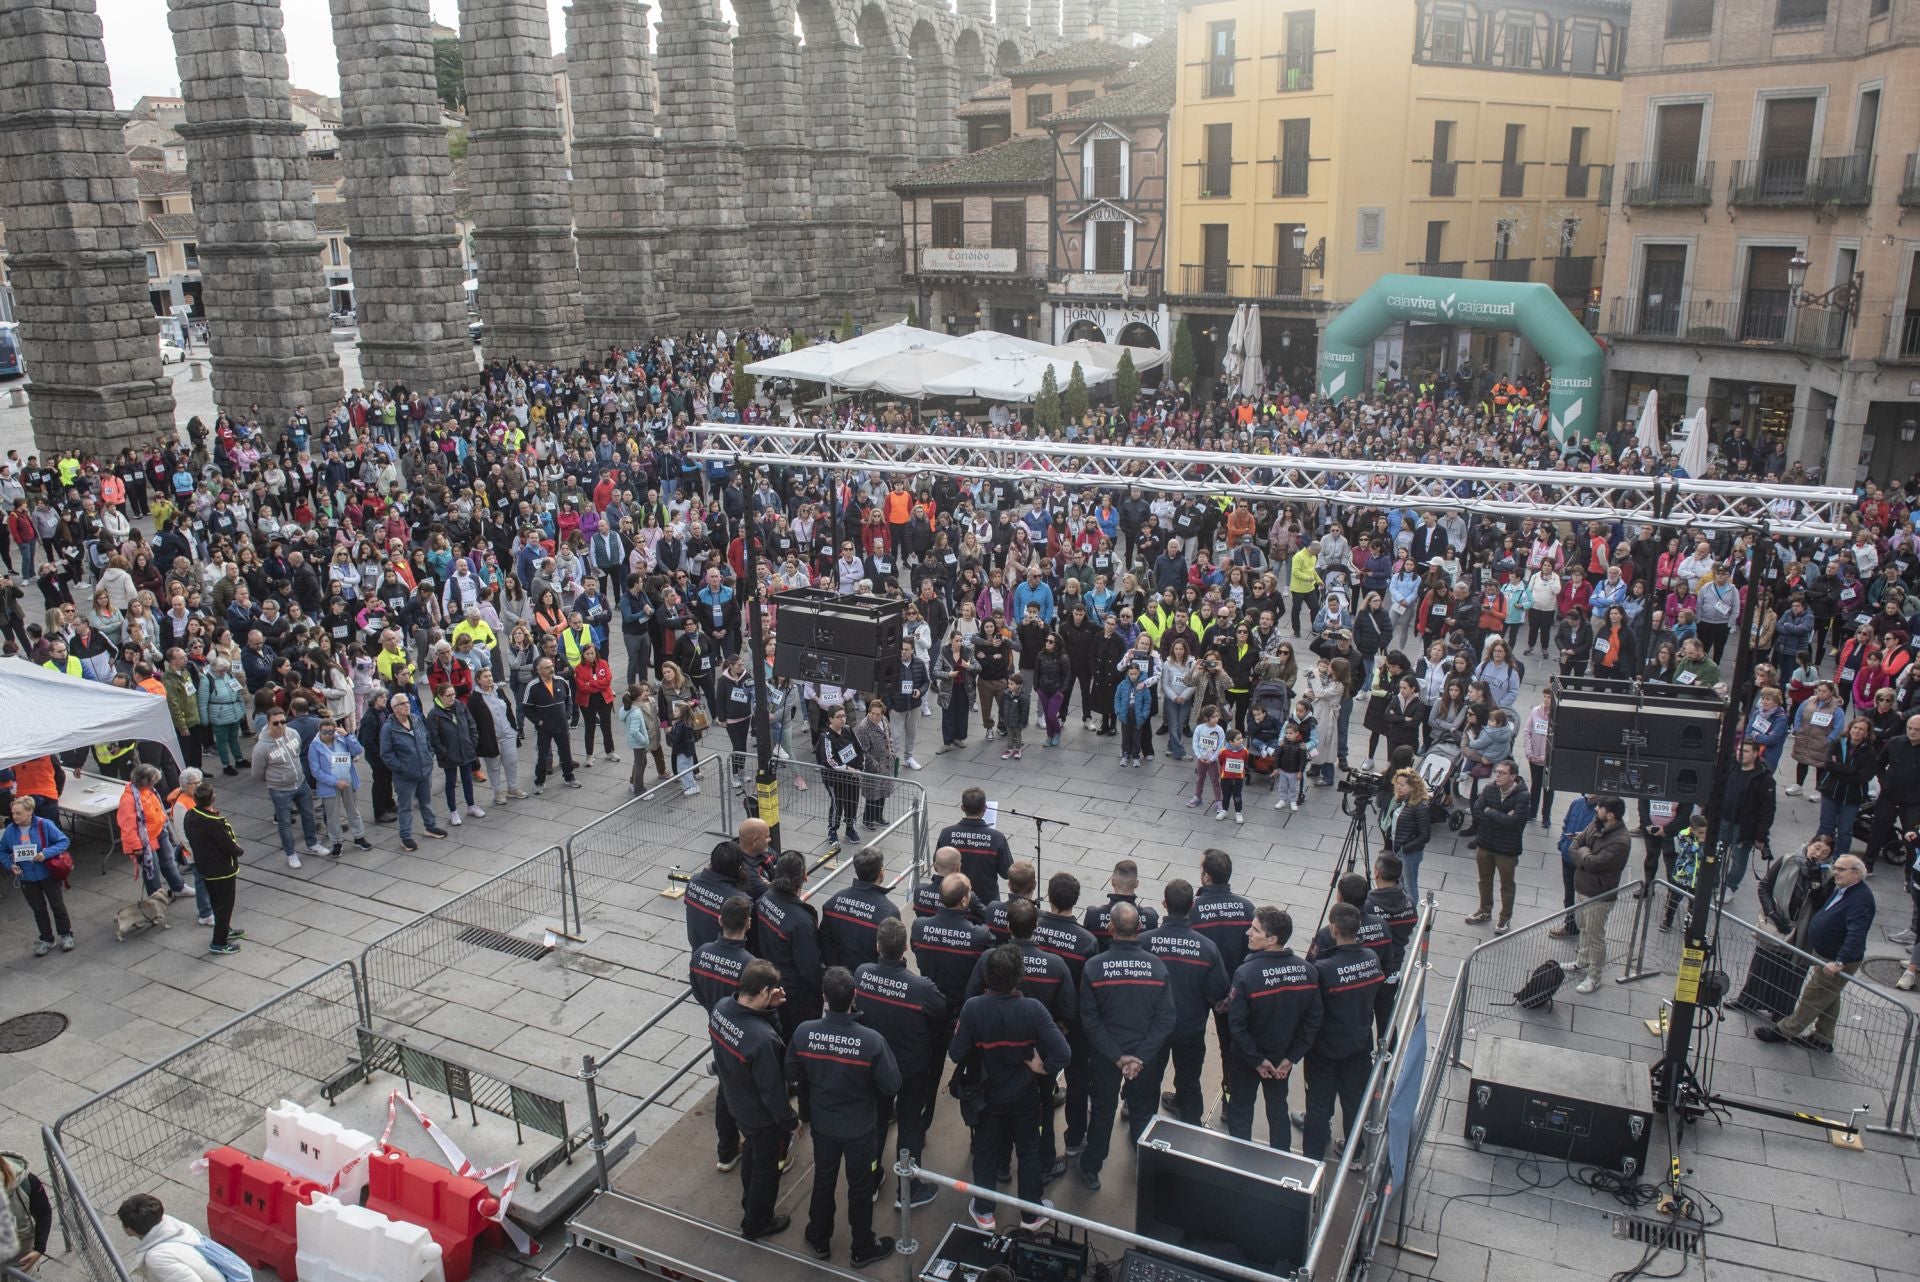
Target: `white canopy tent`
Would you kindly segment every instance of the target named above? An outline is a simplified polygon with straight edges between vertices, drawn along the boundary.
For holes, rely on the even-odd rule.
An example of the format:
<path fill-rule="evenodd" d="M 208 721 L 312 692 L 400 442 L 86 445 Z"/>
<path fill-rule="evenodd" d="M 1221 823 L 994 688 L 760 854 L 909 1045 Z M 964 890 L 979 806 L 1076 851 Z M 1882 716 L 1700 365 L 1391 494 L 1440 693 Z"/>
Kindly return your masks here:
<path fill-rule="evenodd" d="M 1058 349 L 1044 343 L 990 330 L 977 330 L 966 335 L 947 339 L 943 350 L 972 355 L 975 360 L 994 360 L 1027 356 L 1058 355 Z"/>
<path fill-rule="evenodd" d="M 840 372 L 834 380 L 836 390 L 873 391 L 904 399 L 922 399 L 929 394 L 925 386 L 928 381 L 976 367 L 981 363 L 975 355 L 955 352 L 950 350 L 915 347 L 880 357 Z"/>
<path fill-rule="evenodd" d="M 839 373 L 881 357 L 913 348 L 937 348 L 953 341 L 947 336 L 904 324 L 895 324 L 840 342 L 816 345 L 748 364 L 745 372 L 762 377 L 785 377 L 811 382 L 840 384 Z"/>
<path fill-rule="evenodd" d="M 98 682 L 70 677 L 16 658 L 0 660 L 0 764 L 5 766 L 106 741 L 145 740 L 160 744 L 180 761 L 173 723 L 166 700 L 141 690 L 128 690 Z"/>
<path fill-rule="evenodd" d="M 1657 457 L 1661 451 L 1660 436 L 1657 413 L 1657 390 L 1650 388 L 1643 402 L 1636 430 L 1636 445 L 1640 450 Z"/>
<path fill-rule="evenodd" d="M 1053 351 L 1063 354 L 1065 359 L 1079 361 L 1088 372 L 1096 368 L 1117 370 L 1123 354 L 1130 354 L 1136 371 L 1143 373 L 1166 364 L 1170 358 L 1170 354 L 1162 350 L 1098 342 L 1082 339 L 1058 345 Z"/>
<path fill-rule="evenodd" d="M 1052 368 L 1059 389 L 1064 391 L 1070 380 L 1074 361 L 1035 355 L 984 362 L 943 377 L 926 380 L 927 395 L 969 397 L 1009 403 L 1029 403 L 1038 397 L 1047 369 Z M 1082 365 L 1082 376 L 1089 388 L 1112 381 L 1114 374 L 1112 369 L 1090 369 Z"/>

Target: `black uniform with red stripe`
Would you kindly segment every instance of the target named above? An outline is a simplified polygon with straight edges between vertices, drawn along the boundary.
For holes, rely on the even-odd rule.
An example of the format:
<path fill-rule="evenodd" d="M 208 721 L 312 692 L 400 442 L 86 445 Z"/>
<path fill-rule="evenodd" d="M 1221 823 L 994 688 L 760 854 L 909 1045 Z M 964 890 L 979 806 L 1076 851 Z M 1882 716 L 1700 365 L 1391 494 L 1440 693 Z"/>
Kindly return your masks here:
<path fill-rule="evenodd" d="M 964 1002 L 967 982 L 979 957 L 992 946 L 991 936 L 985 927 L 950 908 L 942 907 L 938 913 L 914 922 L 911 928 L 911 939 L 917 968 L 938 987 L 950 1010 L 959 1010 Z"/>
<path fill-rule="evenodd" d="M 1248 946 L 1246 932 L 1253 922 L 1254 906 L 1251 900 L 1234 893 L 1228 884 L 1206 884 L 1197 889 L 1190 921 L 1195 931 L 1213 942 L 1230 977 L 1237 972 L 1246 955 Z"/>
<path fill-rule="evenodd" d="M 1100 951 L 1097 939 L 1069 913 L 1061 914 L 1043 910 L 1037 919 L 1033 941 L 1040 949 L 1061 959 L 1067 968 L 1070 984 L 1076 995 L 1076 1016 L 1064 1029 L 1072 1051 L 1065 1076 L 1066 1147 L 1078 1148 L 1087 1129 L 1090 1076 L 1087 1043 L 1077 1015 L 1078 994 L 1085 964 Z M 1059 1148 L 1054 1126 L 1053 1096 L 1047 1095 L 1041 1149 L 1050 1166 Z"/>
<path fill-rule="evenodd" d="M 1255 1100 L 1264 1099 L 1270 1146 L 1283 1150 L 1291 1148 L 1291 1123 L 1288 1108 L 1288 1078 L 1262 1078 L 1257 1071 L 1262 1061 L 1291 1069 L 1308 1055 L 1322 1023 L 1323 1013 L 1319 979 L 1314 966 L 1287 948 L 1250 954 L 1235 973 L 1227 1004 L 1230 1046 L 1226 1061 L 1228 1090 L 1225 1119 L 1229 1135 L 1251 1140 Z"/>
<path fill-rule="evenodd" d="M 1011 873 L 1013 857 L 1006 837 L 983 819 L 966 818 L 943 829 L 938 836 L 935 849 L 951 846 L 961 854 L 962 871 L 968 878 L 973 892 L 987 902 L 1000 898 L 1000 879 Z"/>
<path fill-rule="evenodd" d="M 1335 948 L 1315 960 L 1324 1017 L 1307 1061 L 1307 1101 L 1302 1153 L 1311 1160 L 1323 1160 L 1331 1141 L 1331 1123 L 1334 1104 L 1338 1102 L 1350 1133 L 1362 1106 L 1374 1042 L 1374 1004 L 1385 979 L 1376 951 L 1356 942 Z"/>
<path fill-rule="evenodd" d="M 848 1181 L 848 1221 L 856 1254 L 874 1247 L 872 1224 L 874 1190 L 879 1177 L 876 1142 L 878 1100 L 895 1096 L 903 1083 L 899 1069 L 885 1037 L 861 1024 L 851 1012 L 832 1012 L 798 1026 L 786 1053 L 786 1078 L 797 1086 L 801 1118 L 812 1126 L 815 1165 L 806 1238 L 817 1247 L 831 1240 L 836 1187 L 843 1166 Z"/>
<path fill-rule="evenodd" d="M 930 877 L 916 888 L 912 897 L 912 908 L 916 917 L 931 917 L 942 907 L 939 879 Z M 987 923 L 989 906 L 977 893 L 972 893 L 963 912 L 970 919 L 983 924 Z"/>
<path fill-rule="evenodd" d="M 996 900 L 986 906 L 984 922 L 993 936 L 996 945 L 1010 941 L 1011 934 L 1008 924 L 1008 909 L 1014 900 L 1010 898 Z"/>
<path fill-rule="evenodd" d="M 722 999 L 733 995 L 738 988 L 742 971 L 754 958 L 742 942 L 723 937 L 694 949 L 689 960 L 689 979 L 696 998 L 705 1010 L 711 1012 Z"/>
<path fill-rule="evenodd" d="M 1361 924 L 1357 937 L 1358 944 L 1372 952 L 1378 961 L 1386 981 L 1374 991 L 1375 1017 L 1380 1029 L 1384 1031 L 1391 1019 L 1392 1007 L 1398 991 L 1395 983 L 1399 969 L 1403 939 L 1396 939 L 1390 921 L 1373 907 L 1371 894 L 1366 904 L 1360 906 Z M 1315 960 L 1333 951 L 1335 944 L 1330 927 L 1323 925 L 1316 933 L 1309 954 L 1309 960 Z"/>
<path fill-rule="evenodd" d="M 766 884 L 753 877 L 745 888 L 735 881 L 723 878 L 708 868 L 695 873 L 687 883 L 683 901 L 689 948 L 695 949 L 721 936 L 720 911 L 726 900 L 736 894 L 745 894 L 754 899 L 761 897 L 767 889 Z"/>
<path fill-rule="evenodd" d="M 873 882 L 857 882 L 831 896 L 821 908 L 820 946 L 823 966 L 841 965 L 850 970 L 878 960 L 876 934 L 881 921 L 900 918 L 900 912 L 884 888 Z"/>
<path fill-rule="evenodd" d="M 1407 946 L 1418 921 L 1418 908 L 1404 889 L 1397 885 L 1370 889 L 1365 908 L 1379 915 L 1384 919 L 1394 945 L 1391 958 L 1381 958 L 1387 978 L 1376 999 L 1375 1010 L 1377 1031 L 1383 1038 L 1391 1022 L 1393 1009 L 1398 999 L 1401 972 L 1407 961 Z"/>
<path fill-rule="evenodd" d="M 730 1111 L 744 1130 L 759 1131 L 773 1126 L 791 1131 L 798 1121 L 787 1101 L 783 1043 L 766 1012 L 755 1011 L 741 1005 L 736 997 L 724 997 L 708 1016 L 717 1074 Z"/>
<path fill-rule="evenodd" d="M 877 1132 L 883 1140 L 897 1110 L 899 1121 L 897 1148 L 906 1148 L 918 1158 L 932 1117 L 952 1018 L 945 1000 L 932 981 L 908 969 L 904 962 L 881 961 L 859 967 L 855 974 L 854 1010 L 862 1023 L 888 1040 L 904 1082 L 896 1097 L 879 1101 Z"/>
<path fill-rule="evenodd" d="M 1039 1001 L 1016 991 L 1008 993 L 989 992 L 964 1003 L 947 1051 L 947 1058 L 960 1065 L 977 1056 L 984 1080 L 972 1151 L 972 1182 L 981 1189 L 997 1188 L 997 1167 L 1011 1155 L 1017 1159 L 1017 1195 L 1036 1204 L 1043 1195 L 1045 1169 L 1040 1146 L 1041 1093 L 1037 1084 L 1066 1065 L 1071 1052 L 1054 1019 Z M 975 1214 L 992 1214 L 991 1203 L 972 1203 Z M 1042 1071 L 1035 1073 L 1029 1062 L 1038 1053 Z"/>
<path fill-rule="evenodd" d="M 1143 936 L 1140 943 L 1166 964 L 1174 996 L 1176 1025 L 1153 1075 L 1162 1080 L 1169 1060 L 1174 1070 L 1175 1111 L 1184 1122 L 1199 1125 L 1205 1112 L 1201 1080 L 1205 1059 L 1205 1031 L 1214 1008 L 1225 1000 L 1232 980 L 1213 942 L 1193 929 L 1188 918 L 1170 915 L 1159 928 Z"/>
<path fill-rule="evenodd" d="M 1076 1023 L 1078 1016 L 1078 993 L 1066 961 L 1030 940 L 1012 940 L 1022 953 L 1023 975 L 1019 991 L 1040 1001 L 1054 1018 L 1064 1034 Z M 970 999 L 986 991 L 984 977 L 986 958 L 984 954 L 976 964 L 965 991 L 966 998 Z"/>
<path fill-rule="evenodd" d="M 1137 1141 L 1159 1106 L 1160 1077 L 1153 1072 L 1177 1023 L 1174 998 L 1166 963 L 1143 947 L 1139 939 L 1117 940 L 1084 966 L 1081 993 L 1081 1021 L 1089 1046 L 1088 1058 L 1091 1075 L 1088 1130 L 1079 1161 L 1083 1171 L 1097 1176 L 1110 1147 L 1113 1122 L 1121 1091 L 1126 1093 L 1132 1140 Z M 1126 1080 L 1117 1062 L 1127 1056 L 1137 1057 L 1145 1065 L 1133 1079 Z"/>
<path fill-rule="evenodd" d="M 815 908 L 794 896 L 774 889 L 756 900 L 755 911 L 761 955 L 777 967 L 787 997 L 781 1008 L 782 1026 L 790 1034 L 801 1022 L 818 1017 L 821 1010 L 820 982 L 822 973 Z"/>
<path fill-rule="evenodd" d="M 1111 913 L 1114 905 L 1124 902 L 1132 905 L 1141 913 L 1140 931 L 1143 935 L 1159 926 L 1159 911 L 1152 906 L 1139 904 L 1135 895 L 1109 894 L 1107 904 L 1091 906 L 1084 913 L 1083 924 L 1096 939 L 1099 949 L 1103 951 L 1109 946 Z"/>

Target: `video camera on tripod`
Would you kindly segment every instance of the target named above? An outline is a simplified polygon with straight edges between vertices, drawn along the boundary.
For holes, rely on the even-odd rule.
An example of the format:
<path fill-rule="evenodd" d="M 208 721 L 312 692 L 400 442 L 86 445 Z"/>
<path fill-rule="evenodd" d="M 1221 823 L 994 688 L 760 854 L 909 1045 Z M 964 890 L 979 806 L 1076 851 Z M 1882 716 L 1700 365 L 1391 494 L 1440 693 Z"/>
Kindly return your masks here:
<path fill-rule="evenodd" d="M 1371 802 L 1387 789 L 1387 776 L 1376 771 L 1353 768 L 1348 768 L 1337 782 L 1337 789 L 1343 799 L 1341 804 L 1343 812 L 1352 815 L 1353 809 L 1349 806 L 1363 806 Z"/>

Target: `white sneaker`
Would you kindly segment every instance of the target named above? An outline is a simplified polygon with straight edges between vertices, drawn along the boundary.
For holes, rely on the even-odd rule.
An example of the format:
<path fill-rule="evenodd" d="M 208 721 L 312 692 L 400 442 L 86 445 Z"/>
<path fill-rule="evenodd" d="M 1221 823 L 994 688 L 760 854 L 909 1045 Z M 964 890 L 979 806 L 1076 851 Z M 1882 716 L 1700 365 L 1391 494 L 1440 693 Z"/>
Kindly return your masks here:
<path fill-rule="evenodd" d="M 1784 793 L 1788 796 L 1796 796 L 1800 795 L 1802 790 L 1800 785 L 1795 784 L 1787 787 Z"/>
<path fill-rule="evenodd" d="M 905 764 L 909 769 L 917 771 L 923 768 L 921 764 L 914 758 L 910 756 L 905 759 Z"/>
<path fill-rule="evenodd" d="M 1299 808 L 1299 801 L 1296 799 L 1288 801 L 1290 811 L 1297 812 Z"/>
<path fill-rule="evenodd" d="M 1245 821 L 1244 813 L 1237 811 L 1233 815 L 1235 824 L 1244 825 Z"/>
<path fill-rule="evenodd" d="M 205 926 L 211 926 L 215 924 L 215 918 L 210 915 L 206 916 L 201 916 L 197 918 L 198 924 Z"/>
<path fill-rule="evenodd" d="M 1277 810 L 1287 809 L 1288 799 L 1282 798 L 1275 801 L 1273 808 Z"/>
<path fill-rule="evenodd" d="M 1576 987 L 1575 992 L 1583 994 L 1589 994 L 1595 992 L 1600 986 L 1600 981 L 1597 975 L 1589 974 Z"/>
<path fill-rule="evenodd" d="M 290 869 L 298 869 L 302 867 L 302 862 L 298 853 L 287 855 L 287 864 Z"/>
<path fill-rule="evenodd" d="M 1213 818 L 1217 821 L 1224 820 L 1227 816 L 1227 812 L 1222 808 L 1216 810 Z"/>
<path fill-rule="evenodd" d="M 463 823 L 461 811 L 456 808 L 452 810 L 449 817 L 449 821 L 452 826 L 459 826 Z"/>
<path fill-rule="evenodd" d="M 928 717 L 932 716 L 930 706 L 923 705 L 921 715 L 924 717 Z"/>
<path fill-rule="evenodd" d="M 486 815 L 486 810 L 476 804 L 470 806 L 467 813 L 472 817 L 477 818 L 484 818 Z"/>

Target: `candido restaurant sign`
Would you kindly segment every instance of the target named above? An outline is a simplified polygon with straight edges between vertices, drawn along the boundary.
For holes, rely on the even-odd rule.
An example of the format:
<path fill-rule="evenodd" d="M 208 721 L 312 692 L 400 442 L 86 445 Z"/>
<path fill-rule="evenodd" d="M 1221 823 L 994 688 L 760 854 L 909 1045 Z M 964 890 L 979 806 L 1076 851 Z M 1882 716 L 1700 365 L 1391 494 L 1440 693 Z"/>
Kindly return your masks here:
<path fill-rule="evenodd" d="M 921 252 L 921 267 L 924 272 L 977 273 L 1012 273 L 1018 270 L 1018 250 L 1011 248 L 923 248 Z"/>

